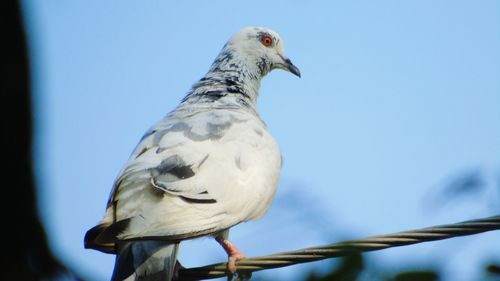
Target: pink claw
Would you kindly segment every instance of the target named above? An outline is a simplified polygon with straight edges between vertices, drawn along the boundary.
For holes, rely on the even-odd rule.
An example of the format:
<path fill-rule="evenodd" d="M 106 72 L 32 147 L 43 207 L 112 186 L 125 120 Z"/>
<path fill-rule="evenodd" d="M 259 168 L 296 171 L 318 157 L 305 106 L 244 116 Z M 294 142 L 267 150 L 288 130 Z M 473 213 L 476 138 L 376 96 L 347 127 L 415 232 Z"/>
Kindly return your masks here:
<path fill-rule="evenodd" d="M 222 246 L 228 255 L 227 271 L 228 270 L 233 275 L 236 271 L 236 267 L 235 263 L 245 258 L 245 257 L 244 253 L 237 248 L 228 240 L 221 238 L 215 240 Z"/>

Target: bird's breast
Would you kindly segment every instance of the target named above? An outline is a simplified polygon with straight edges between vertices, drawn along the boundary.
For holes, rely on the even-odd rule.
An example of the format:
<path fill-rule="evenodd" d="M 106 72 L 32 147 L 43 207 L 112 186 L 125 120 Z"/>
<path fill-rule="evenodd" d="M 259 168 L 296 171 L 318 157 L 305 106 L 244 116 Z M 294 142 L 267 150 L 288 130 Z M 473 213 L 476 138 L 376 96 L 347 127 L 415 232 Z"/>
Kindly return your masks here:
<path fill-rule="evenodd" d="M 212 151 L 207 161 L 206 176 L 215 180 L 208 190 L 224 208 L 230 217 L 236 216 L 240 221 L 245 221 L 260 218 L 269 207 L 274 196 L 279 179 L 281 164 L 281 156 L 279 148 L 276 142 L 261 122 L 257 120 L 248 120 L 250 121 L 235 124 L 225 132 L 224 136 L 219 140 L 215 141 Z"/>

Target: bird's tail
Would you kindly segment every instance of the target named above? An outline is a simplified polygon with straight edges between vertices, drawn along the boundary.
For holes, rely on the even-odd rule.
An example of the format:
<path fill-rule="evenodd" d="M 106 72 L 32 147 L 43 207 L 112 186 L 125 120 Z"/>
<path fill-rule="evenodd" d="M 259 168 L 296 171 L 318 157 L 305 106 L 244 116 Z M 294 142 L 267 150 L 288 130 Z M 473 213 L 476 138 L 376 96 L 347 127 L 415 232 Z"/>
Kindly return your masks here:
<path fill-rule="evenodd" d="M 173 277 L 177 258 L 178 243 L 174 244 L 162 241 L 132 241 L 130 242 L 122 242 L 118 244 L 118 250 L 116 256 L 115 266 L 111 281 L 171 281 Z"/>

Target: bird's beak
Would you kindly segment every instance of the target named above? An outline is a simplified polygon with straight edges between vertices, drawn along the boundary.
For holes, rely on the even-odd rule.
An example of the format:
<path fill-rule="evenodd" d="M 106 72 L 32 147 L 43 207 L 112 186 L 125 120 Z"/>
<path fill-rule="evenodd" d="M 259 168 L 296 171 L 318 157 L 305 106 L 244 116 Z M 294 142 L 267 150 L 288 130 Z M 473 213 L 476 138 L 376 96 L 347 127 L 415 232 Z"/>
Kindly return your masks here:
<path fill-rule="evenodd" d="M 299 69 L 293 64 L 289 58 L 285 57 L 280 55 L 283 61 L 282 65 L 280 65 L 282 69 L 286 70 L 290 72 L 299 77 L 301 77 L 301 74 Z"/>

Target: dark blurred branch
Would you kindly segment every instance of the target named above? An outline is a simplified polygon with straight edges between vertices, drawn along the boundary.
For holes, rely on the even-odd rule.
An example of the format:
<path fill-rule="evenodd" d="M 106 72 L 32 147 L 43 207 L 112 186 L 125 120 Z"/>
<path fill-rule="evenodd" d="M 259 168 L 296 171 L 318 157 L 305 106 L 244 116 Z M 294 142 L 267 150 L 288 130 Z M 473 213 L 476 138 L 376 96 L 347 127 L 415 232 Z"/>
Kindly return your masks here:
<path fill-rule="evenodd" d="M 452 224 L 432 227 L 386 235 L 370 237 L 363 239 L 345 241 L 328 245 L 294 251 L 275 254 L 274 255 L 245 259 L 237 263 L 237 270 L 245 274 L 252 272 L 268 269 L 288 266 L 300 263 L 316 261 L 329 258 L 345 256 L 389 248 L 445 239 L 462 236 L 471 235 L 494 230 L 500 229 L 500 216 L 492 217 Z M 225 262 L 196 268 L 181 269 L 179 273 L 179 280 L 194 280 L 218 278 L 227 275 Z"/>
<path fill-rule="evenodd" d="M 2 40 L 0 84 L 2 95 L 2 118 L 2 142 L 3 177 L 2 194 L 3 202 L 2 231 L 5 238 L 3 245 L 2 269 L 0 275 L 0 280 L 49 280 L 66 271 L 65 267 L 54 257 L 48 245 L 46 234 L 39 218 L 35 185 L 32 163 L 32 120 L 30 71 L 24 27 L 18 1 L 7 0 L 1 2 L 2 22 L 1 28 Z"/>

